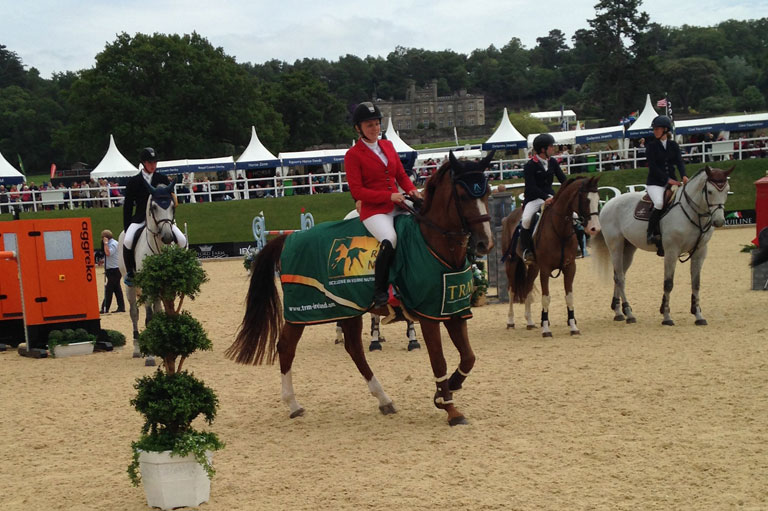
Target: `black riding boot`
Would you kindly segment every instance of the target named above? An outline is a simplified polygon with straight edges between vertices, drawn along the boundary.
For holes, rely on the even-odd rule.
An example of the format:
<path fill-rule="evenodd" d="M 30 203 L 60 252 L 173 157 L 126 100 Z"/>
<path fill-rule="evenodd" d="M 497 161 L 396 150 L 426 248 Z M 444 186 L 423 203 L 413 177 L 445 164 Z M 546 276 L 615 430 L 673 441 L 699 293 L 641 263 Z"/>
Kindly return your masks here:
<path fill-rule="evenodd" d="M 135 264 L 134 253 L 133 249 L 129 249 L 126 245 L 123 245 L 123 260 L 126 271 L 124 279 L 124 283 L 129 286 L 132 286 L 132 281 L 134 276 L 135 268 Z"/>
<path fill-rule="evenodd" d="M 391 264 L 394 258 L 395 252 L 394 248 L 389 240 L 385 240 L 380 243 L 379 250 L 375 263 L 375 279 L 374 302 L 374 307 L 381 307 L 387 304 L 389 297 L 389 272 Z"/>
<path fill-rule="evenodd" d="M 653 208 L 649 219 L 647 235 L 647 244 L 655 244 L 657 248 L 657 254 L 660 256 L 664 256 L 660 230 L 660 221 L 663 211 Z"/>
<path fill-rule="evenodd" d="M 523 260 L 526 264 L 534 262 L 534 255 L 532 233 L 530 229 L 521 228 L 520 235 L 521 250 L 523 256 Z"/>

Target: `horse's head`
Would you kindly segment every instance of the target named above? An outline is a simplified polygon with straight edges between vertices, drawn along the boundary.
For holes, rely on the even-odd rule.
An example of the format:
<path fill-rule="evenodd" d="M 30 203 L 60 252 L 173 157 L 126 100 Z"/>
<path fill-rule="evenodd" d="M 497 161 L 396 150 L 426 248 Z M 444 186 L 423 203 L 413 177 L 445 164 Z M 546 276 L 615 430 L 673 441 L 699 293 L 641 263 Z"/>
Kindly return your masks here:
<path fill-rule="evenodd" d="M 175 179 L 168 185 L 159 185 L 155 187 L 147 183 L 149 189 L 151 194 L 147 203 L 146 219 L 149 232 L 161 239 L 164 244 L 171 244 L 174 240 L 174 236 L 172 228 L 175 216 L 175 209 L 177 205 L 177 200 L 174 193 L 175 183 Z"/>
<path fill-rule="evenodd" d="M 598 185 L 599 176 L 584 179 L 580 186 L 578 197 L 579 202 L 577 214 L 584 227 L 585 231 L 588 235 L 593 236 L 600 232 L 601 228 L 599 220 L 599 202 Z"/>
<path fill-rule="evenodd" d="M 487 177 L 484 173 L 494 155 L 492 151 L 480 162 L 461 162 L 451 152 L 448 159 L 429 179 L 425 188 L 425 201 L 419 215 L 427 220 L 426 224 L 442 230 L 443 237 L 464 239 L 468 238 L 476 255 L 486 255 L 493 245 L 488 208 L 488 198 L 490 191 Z"/>
<path fill-rule="evenodd" d="M 707 179 L 703 189 L 703 194 L 706 201 L 707 209 L 712 216 L 712 222 L 715 227 L 719 227 L 723 226 L 725 222 L 724 207 L 725 202 L 730 189 L 728 179 L 735 166 L 727 170 L 723 170 L 718 168 L 711 168 L 708 164 L 704 169 Z"/>

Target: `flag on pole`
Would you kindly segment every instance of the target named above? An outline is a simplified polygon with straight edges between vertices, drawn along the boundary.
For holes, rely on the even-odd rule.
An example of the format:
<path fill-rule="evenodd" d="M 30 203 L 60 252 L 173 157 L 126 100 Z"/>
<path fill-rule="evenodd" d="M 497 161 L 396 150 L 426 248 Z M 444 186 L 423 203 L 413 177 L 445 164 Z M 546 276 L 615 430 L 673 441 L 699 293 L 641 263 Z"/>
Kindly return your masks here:
<path fill-rule="evenodd" d="M 657 107 L 660 108 L 666 108 L 667 106 L 667 98 L 663 98 L 659 100 L 658 100 L 656 104 Z"/>
<path fill-rule="evenodd" d="M 51 179 L 53 179 L 56 171 L 56 167 L 55 163 L 52 163 L 50 169 L 50 175 Z"/>
<path fill-rule="evenodd" d="M 454 125 L 453 129 L 454 133 L 455 143 L 458 147 L 459 144 L 458 139 L 456 126 Z"/>
<path fill-rule="evenodd" d="M 26 174 L 22 160 L 21 156 L 17 153 L 18 160 L 20 172 L 25 175 L 27 175 Z"/>

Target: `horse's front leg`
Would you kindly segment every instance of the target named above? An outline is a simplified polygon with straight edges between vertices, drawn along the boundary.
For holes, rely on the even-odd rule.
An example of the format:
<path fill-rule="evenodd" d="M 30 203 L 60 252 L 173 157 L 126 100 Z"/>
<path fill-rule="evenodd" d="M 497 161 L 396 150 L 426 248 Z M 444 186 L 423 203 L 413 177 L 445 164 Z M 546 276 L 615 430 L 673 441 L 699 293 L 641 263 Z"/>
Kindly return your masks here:
<path fill-rule="evenodd" d="M 448 320 L 445 325 L 453 343 L 460 355 L 460 359 L 458 367 L 453 373 L 449 379 L 449 390 L 453 392 L 460 390 L 464 381 L 469 374 L 473 367 L 476 359 L 469 342 L 466 320 L 459 318 Z"/>
<path fill-rule="evenodd" d="M 344 320 L 341 323 L 344 334 L 345 344 L 345 349 L 355 363 L 359 371 L 366 381 L 371 394 L 378 399 L 380 412 L 385 415 L 396 413 L 396 410 L 391 399 L 384 391 L 367 362 L 362 342 L 362 315 L 357 317 Z"/>
<path fill-rule="evenodd" d="M 531 291 L 526 298 L 525 303 L 525 307 L 526 329 L 529 330 L 533 330 L 536 328 L 535 323 L 532 318 L 532 305 L 534 301 L 534 297 Z"/>
<path fill-rule="evenodd" d="M 281 375 L 281 400 L 288 406 L 290 413 L 290 418 L 295 418 L 303 415 L 305 411 L 303 407 L 297 402 L 292 381 L 292 363 L 295 357 L 296 347 L 304 329 L 303 325 L 289 323 L 285 323 L 281 332 L 277 345 Z"/>
<path fill-rule="evenodd" d="M 427 347 L 436 384 L 436 392 L 433 398 L 433 403 L 437 408 L 445 410 L 448 415 L 448 421 L 451 426 L 467 423 L 466 419 L 456 408 L 454 404 L 447 373 L 447 367 L 442 348 L 440 326 L 439 322 L 432 320 L 427 320 L 422 318 L 420 321 L 422 333 Z"/>
<path fill-rule="evenodd" d="M 133 341 L 134 345 L 133 358 L 141 358 L 142 356 L 139 346 L 138 339 L 139 335 L 138 326 L 139 315 L 137 303 L 137 295 L 135 286 L 126 286 L 126 296 L 129 306 L 129 314 L 132 322 L 133 330 Z"/>
<path fill-rule="evenodd" d="M 381 343 L 385 340 L 380 334 L 380 317 L 375 314 L 371 314 L 371 341 L 369 345 L 369 351 L 381 351 L 382 347 Z"/>
<path fill-rule="evenodd" d="M 695 315 L 695 325 L 699 326 L 703 326 L 708 324 L 701 314 L 700 301 L 699 292 L 700 294 L 700 279 L 702 266 L 707 253 L 707 246 L 705 245 L 697 250 L 691 258 L 691 265 L 690 269 L 691 275 L 692 292 L 691 301 L 691 313 Z"/>
<path fill-rule="evenodd" d="M 154 313 L 161 312 L 162 308 L 161 302 L 158 299 L 154 304 L 148 303 L 145 306 L 145 328 L 153 317 Z M 151 355 L 147 355 L 145 359 L 145 367 L 152 367 L 156 365 L 155 358 Z"/>
<path fill-rule="evenodd" d="M 675 324 L 670 315 L 670 295 L 674 285 L 674 276 L 677 259 L 676 251 L 672 250 L 667 250 L 665 253 L 664 264 L 664 270 L 663 295 L 660 307 L 660 312 L 663 316 L 662 325 L 671 326 Z"/>
<path fill-rule="evenodd" d="M 406 335 L 409 341 L 407 349 L 410 351 L 422 348 L 416 337 L 414 321 L 407 320 L 407 326 Z"/>
<path fill-rule="evenodd" d="M 567 308 L 567 322 L 570 329 L 570 336 L 580 335 L 580 331 L 577 326 L 575 318 L 573 284 L 576 270 L 575 261 L 573 263 L 566 266 L 563 270 L 565 297 Z"/>
<path fill-rule="evenodd" d="M 542 337 L 549 338 L 547 337 L 552 337 L 552 333 L 550 329 L 550 324 L 548 316 L 550 302 L 549 279 L 549 274 L 542 270 L 540 273 L 540 282 L 542 295 L 541 300 L 542 305 L 541 320 Z"/>

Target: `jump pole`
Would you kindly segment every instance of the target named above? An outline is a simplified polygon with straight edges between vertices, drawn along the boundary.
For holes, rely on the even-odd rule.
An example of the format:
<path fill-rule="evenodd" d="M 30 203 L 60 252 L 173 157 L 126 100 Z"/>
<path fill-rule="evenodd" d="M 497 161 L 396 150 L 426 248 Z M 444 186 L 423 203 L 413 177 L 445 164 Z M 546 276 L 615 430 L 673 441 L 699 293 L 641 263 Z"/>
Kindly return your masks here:
<path fill-rule="evenodd" d="M 42 350 L 34 350 L 34 354 L 30 351 L 29 344 L 29 340 L 26 322 L 27 315 L 24 297 L 24 288 L 22 283 L 21 268 L 21 264 L 16 251 L 0 251 L 0 259 L 13 260 L 16 262 L 17 272 L 17 276 L 19 284 L 22 309 L 22 324 L 24 332 L 25 342 L 25 347 L 23 351 L 19 348 L 19 354 L 26 356 L 31 356 L 34 358 L 44 358 L 48 354 L 42 355 Z"/>
<path fill-rule="evenodd" d="M 252 221 L 252 228 L 258 251 L 263 249 L 266 244 L 266 235 L 276 235 L 289 234 L 310 229 L 314 226 L 314 219 L 312 214 L 304 211 L 302 207 L 302 212 L 300 215 L 300 229 L 284 230 L 266 230 L 265 218 L 262 210 Z"/>

